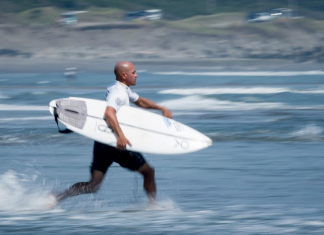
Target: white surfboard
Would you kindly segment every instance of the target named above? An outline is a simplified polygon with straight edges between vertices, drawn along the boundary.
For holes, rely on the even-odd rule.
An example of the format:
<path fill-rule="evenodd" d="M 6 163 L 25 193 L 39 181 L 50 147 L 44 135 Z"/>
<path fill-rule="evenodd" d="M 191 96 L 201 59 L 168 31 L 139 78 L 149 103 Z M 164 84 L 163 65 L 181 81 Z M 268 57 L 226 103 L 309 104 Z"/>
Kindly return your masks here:
<path fill-rule="evenodd" d="M 158 154 L 182 154 L 200 150 L 212 145 L 212 140 L 203 134 L 187 126 L 176 121 L 148 111 L 128 106 L 122 106 L 117 113 L 117 119 L 126 138 L 132 143 L 132 147 L 127 145 L 127 150 L 134 151 Z M 104 114 L 106 109 L 106 102 L 98 100 L 73 97 L 50 101 L 49 108 L 52 115 L 56 113 L 60 122 L 65 125 L 68 129 L 91 139 L 116 147 L 117 141 L 116 137 L 112 130 L 108 125 L 104 118 Z"/>

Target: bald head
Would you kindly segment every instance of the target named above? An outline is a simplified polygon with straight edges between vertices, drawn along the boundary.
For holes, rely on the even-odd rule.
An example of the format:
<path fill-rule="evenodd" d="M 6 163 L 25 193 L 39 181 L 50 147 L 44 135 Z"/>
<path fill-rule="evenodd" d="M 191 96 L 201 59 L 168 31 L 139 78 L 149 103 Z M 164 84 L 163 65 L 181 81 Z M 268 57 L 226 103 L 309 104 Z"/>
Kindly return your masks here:
<path fill-rule="evenodd" d="M 136 80 L 137 76 L 136 71 L 134 66 L 131 62 L 125 61 L 120 61 L 115 65 L 114 72 L 117 80 L 127 85 L 128 86 L 132 86 L 136 84 Z"/>
<path fill-rule="evenodd" d="M 114 72 L 117 80 L 119 80 L 121 77 L 123 72 L 126 73 L 129 71 L 130 67 L 134 66 L 133 65 L 131 62 L 125 61 L 121 61 L 119 62 L 115 65 Z"/>

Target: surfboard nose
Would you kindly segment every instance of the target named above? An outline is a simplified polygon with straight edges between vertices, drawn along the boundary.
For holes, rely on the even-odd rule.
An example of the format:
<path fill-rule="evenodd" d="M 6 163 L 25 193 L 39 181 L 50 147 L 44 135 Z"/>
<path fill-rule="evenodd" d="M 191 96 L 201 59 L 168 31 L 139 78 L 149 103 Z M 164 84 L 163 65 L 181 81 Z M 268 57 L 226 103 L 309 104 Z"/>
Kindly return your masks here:
<path fill-rule="evenodd" d="M 207 146 L 211 146 L 213 141 L 212 140 L 212 139 L 207 136 L 206 135 L 191 128 L 192 130 L 193 132 L 194 130 L 194 136 L 193 134 L 194 139 L 198 140 L 207 144 Z"/>

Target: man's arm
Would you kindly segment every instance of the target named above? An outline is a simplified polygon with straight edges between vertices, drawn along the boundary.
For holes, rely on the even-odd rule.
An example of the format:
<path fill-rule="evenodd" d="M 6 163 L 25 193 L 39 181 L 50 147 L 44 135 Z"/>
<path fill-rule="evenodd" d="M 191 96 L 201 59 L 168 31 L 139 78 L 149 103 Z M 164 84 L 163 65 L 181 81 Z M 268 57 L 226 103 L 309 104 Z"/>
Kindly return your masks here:
<path fill-rule="evenodd" d="M 117 148 L 123 150 L 125 150 L 127 144 L 131 146 L 133 146 L 132 145 L 129 140 L 125 137 L 123 132 L 120 127 L 116 114 L 116 112 L 115 108 L 108 106 L 107 107 L 105 112 L 105 116 L 106 120 L 111 128 L 112 128 L 117 137 Z"/>
<path fill-rule="evenodd" d="M 152 101 L 148 99 L 140 97 L 139 97 L 137 101 L 133 103 L 143 108 L 149 109 L 153 109 L 160 110 L 162 111 L 162 115 L 169 118 L 172 118 L 172 112 L 164 107 L 159 106 Z"/>

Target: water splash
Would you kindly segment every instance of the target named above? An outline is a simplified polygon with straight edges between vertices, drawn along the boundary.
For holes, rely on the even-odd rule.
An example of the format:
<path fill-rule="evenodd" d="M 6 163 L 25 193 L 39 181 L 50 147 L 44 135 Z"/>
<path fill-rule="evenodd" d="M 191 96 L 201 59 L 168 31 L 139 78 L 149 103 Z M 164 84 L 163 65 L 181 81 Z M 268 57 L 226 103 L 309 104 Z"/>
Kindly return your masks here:
<path fill-rule="evenodd" d="M 28 175 L 20 174 L 10 170 L 0 176 L 0 211 L 13 211 L 36 210 L 45 210 L 50 209 L 54 199 L 50 197 L 50 190 L 45 190 L 35 186 L 35 182 L 39 175 L 26 176 Z"/>

